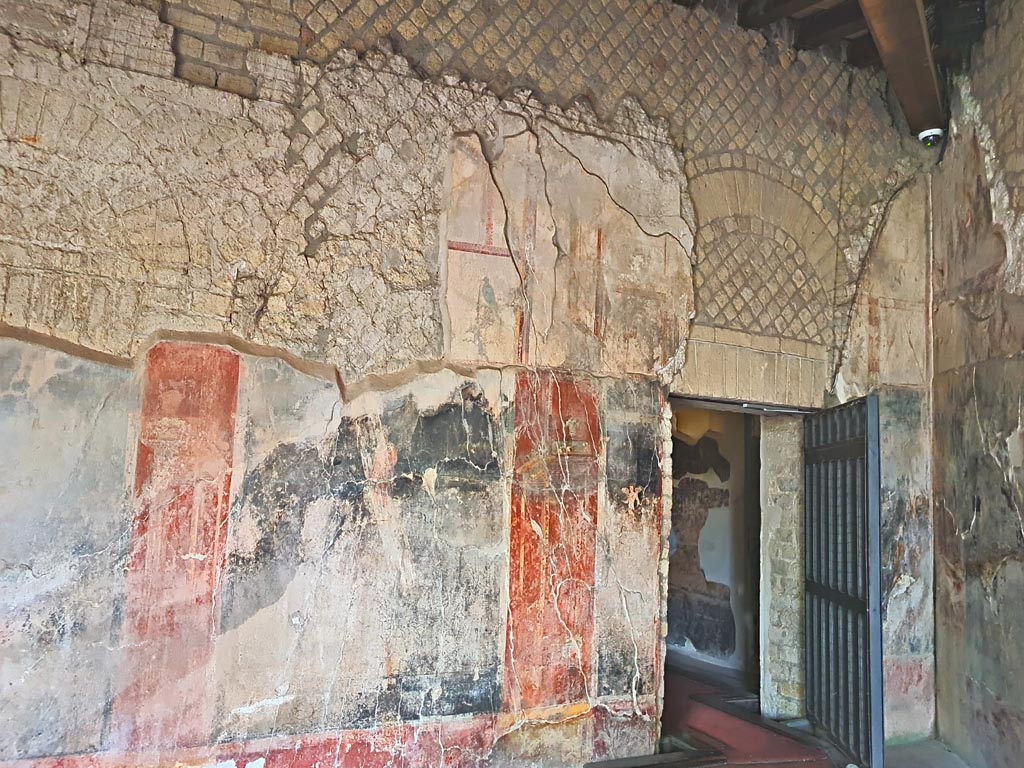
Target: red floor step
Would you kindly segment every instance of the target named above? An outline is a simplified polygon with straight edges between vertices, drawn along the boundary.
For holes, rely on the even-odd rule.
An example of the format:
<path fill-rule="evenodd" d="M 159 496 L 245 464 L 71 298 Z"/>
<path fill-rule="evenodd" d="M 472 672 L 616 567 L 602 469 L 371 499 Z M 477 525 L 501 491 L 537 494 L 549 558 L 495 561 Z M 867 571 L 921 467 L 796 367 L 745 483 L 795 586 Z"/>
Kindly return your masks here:
<path fill-rule="evenodd" d="M 729 704 L 722 692 L 706 682 L 699 681 L 668 669 L 666 674 L 663 730 L 667 733 L 692 733 L 716 747 L 726 759 L 726 765 L 733 766 L 763 765 L 778 768 L 832 768 L 833 764 L 824 750 L 814 745 L 812 740 L 799 734 L 790 734 L 780 725 L 763 719 L 743 707 Z"/>

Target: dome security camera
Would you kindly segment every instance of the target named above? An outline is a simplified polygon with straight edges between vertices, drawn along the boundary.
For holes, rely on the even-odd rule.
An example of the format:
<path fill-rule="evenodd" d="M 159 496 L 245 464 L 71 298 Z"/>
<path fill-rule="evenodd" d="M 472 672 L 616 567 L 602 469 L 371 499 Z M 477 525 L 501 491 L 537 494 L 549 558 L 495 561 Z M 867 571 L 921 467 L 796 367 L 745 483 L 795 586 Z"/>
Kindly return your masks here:
<path fill-rule="evenodd" d="M 917 137 L 920 142 L 926 147 L 933 148 L 941 142 L 945 134 L 943 129 L 939 128 L 931 128 L 920 132 Z"/>

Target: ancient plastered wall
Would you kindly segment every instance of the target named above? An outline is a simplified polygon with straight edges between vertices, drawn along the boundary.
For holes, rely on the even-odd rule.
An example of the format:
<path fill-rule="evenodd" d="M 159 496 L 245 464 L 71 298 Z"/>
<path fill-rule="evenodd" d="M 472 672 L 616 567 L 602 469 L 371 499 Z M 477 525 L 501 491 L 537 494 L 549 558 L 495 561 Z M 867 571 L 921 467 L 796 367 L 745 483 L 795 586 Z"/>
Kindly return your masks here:
<path fill-rule="evenodd" d="M 52 352 L 12 340 L 0 339 L 0 495 L 0 522 L 5 532 L 0 539 L 0 677 L 7 691 L 1 706 L 5 722 L 19 724 L 0 737 L 0 760 L 23 755 L 91 751 L 100 745 L 107 687 L 118 666 L 118 653 L 110 633 L 124 598 L 123 568 L 132 517 L 130 503 L 130 432 L 140 393 L 130 371 Z M 49 748 L 38 752 L 32 748 L 49 739 Z"/>
<path fill-rule="evenodd" d="M 881 583 L 883 633 L 882 641 L 885 702 L 885 733 L 887 742 L 913 741 L 931 737 L 935 729 L 935 674 L 934 533 L 930 452 L 930 415 L 928 393 L 917 389 L 884 387 L 880 391 L 881 479 Z"/>
<path fill-rule="evenodd" d="M 5 193 L 4 317 L 15 337 L 33 329 L 91 359 L 103 351 L 140 361 L 128 448 L 110 455 L 107 471 L 136 478 L 92 499 L 96 522 L 118 543 L 99 555 L 84 532 L 70 528 L 65 541 L 6 552 L 4 686 L 27 691 L 2 742 L 4 760 L 29 760 L 74 751 L 85 761 L 269 761 L 329 761 L 339 765 L 410 764 L 574 765 L 593 758 L 650 753 L 656 740 L 663 608 L 660 391 L 653 373 L 676 356 L 691 315 L 691 220 L 674 151 L 656 125 L 637 117 L 594 133 L 593 118 L 416 79 L 393 57 L 342 66 L 323 75 L 324 108 L 301 112 L 302 125 L 347 119 L 346 132 L 324 131 L 316 145 L 289 108 L 96 65 L 76 66 L 32 47 L 8 52 L 3 96 Z M 307 259 L 308 199 L 333 197 L 351 232 L 332 260 Z M 289 358 L 266 371 L 226 347 L 166 343 L 150 348 L 148 336 L 241 335 Z M 6 497 L 5 523 L 36 539 L 50 517 L 50 503 Z M 90 598 L 92 589 L 117 598 L 111 609 L 66 627 L 59 617 Z M 81 548 L 82 566 L 40 596 L 25 575 L 57 573 Z M 41 462 L 19 441 L 7 466 L 34 478 Z M 11 393 L 28 411 L 49 405 L 15 380 Z M 94 414 L 105 406 L 84 395 L 60 406 Z M 256 301 L 248 331 L 235 324 L 244 301 Z M 318 186 L 305 188 L 298 165 L 316 164 Z M 477 377 L 505 382 L 481 401 Z M 639 282 L 661 271 L 653 292 Z M 60 481 L 78 492 L 74 472 Z M 461 374 L 437 360 L 445 352 Z"/>
<path fill-rule="evenodd" d="M 4 757 L 165 747 L 179 760 L 284 758 L 300 735 L 310 760 L 440 763 L 488 757 L 494 763 L 648 752 L 654 741 L 664 572 L 662 527 L 650 510 L 661 495 L 650 452 L 662 452 L 652 388 L 656 375 L 681 392 L 804 405 L 820 404 L 858 267 L 887 198 L 911 168 L 888 117 L 878 74 L 855 73 L 817 55 L 798 55 L 706 13 L 657 3 L 482 4 L 452 12 L 433 3 L 285 4 L 0 3 L 0 315 L 5 335 L 34 331 L 92 361 L 101 352 L 138 367 L 126 458 L 112 467 L 136 480 L 92 505 L 129 519 L 109 555 L 127 567 L 117 614 L 85 621 L 88 632 L 116 631 L 95 679 L 38 705 L 91 723 L 73 746 L 68 719 L 11 731 Z M 454 564 L 437 541 L 431 475 L 409 438 L 420 419 L 395 401 L 431 397 L 439 377 L 472 385 L 491 375 L 512 393 L 497 411 L 506 464 L 482 481 L 476 454 L 443 467 L 469 510 L 468 553 Z M 407 580 L 423 556 L 444 579 L 423 588 L 430 596 L 464 580 L 496 606 L 505 624 L 486 638 L 457 623 L 441 597 L 442 631 L 474 638 L 464 657 L 444 643 L 426 653 L 402 633 L 367 656 L 358 694 L 320 661 L 366 635 L 377 639 L 417 625 Z M 239 349 L 285 357 L 305 384 L 252 386 L 245 361 L 233 348 L 208 346 L 189 363 L 154 356 L 153 337 L 229 340 Z M 42 655 L 46 606 L 15 583 L 14 600 L 33 617 L 12 636 L 32 674 L 57 677 L 80 658 L 74 642 Z M 382 540 L 376 560 L 332 561 L 335 528 L 359 524 L 359 498 Z M 352 587 L 353 603 L 377 614 L 335 613 L 333 600 L 293 609 L 296 590 L 314 594 L 323 572 Z M 310 618 L 309 649 L 295 656 L 286 635 L 296 611 Z M 328 467 L 348 417 L 366 419 L 345 444 L 358 458 Z M 42 503 L 5 506 L 35 529 L 51 507 Z M 332 403 L 330 415 L 294 410 L 309 389 Z M 461 389 L 432 405 L 423 418 L 478 397 Z M 50 601 L 81 600 L 77 574 Z M 164 527 L 139 527 L 155 504 L 167 514 Z M 240 435 L 269 419 L 275 426 L 249 444 Z M 386 473 L 401 460 L 417 491 Z M 195 526 L 193 539 L 176 539 L 179 515 Z M 747 261 L 731 258 L 735 244 L 755 243 Z M 386 37 L 402 56 L 372 52 Z M 565 584 L 565 608 L 544 587 Z M 371 582 L 383 562 L 392 581 Z M 70 545 L 41 558 L 67 560 Z M 494 530 L 499 499 L 507 528 Z M 218 382 L 192 381 L 208 367 Z M 183 488 L 192 506 L 173 505 Z M 99 408 L 84 394 L 78 410 Z"/>
<path fill-rule="evenodd" d="M 1010 206 L 1017 211 L 1024 211 L 1024 130 L 1021 126 L 1021 117 L 1024 112 L 1024 85 L 1021 81 L 1021 63 L 1024 56 L 1024 44 L 1019 33 L 1024 23 L 1024 10 L 1012 0 L 993 0 L 987 4 L 987 30 L 983 40 L 973 54 L 969 77 L 969 89 L 975 103 L 969 106 L 983 120 L 992 151 L 991 161 L 998 171 Z"/>
<path fill-rule="evenodd" d="M 445 358 L 481 364 L 529 362 L 595 371 L 653 373 L 677 356 L 692 314 L 692 218 L 679 156 L 662 129 L 636 115 L 607 123 L 596 137 L 592 115 L 543 111 L 527 100 L 506 103 L 477 89 L 430 84 L 411 76 L 401 59 L 381 57 L 365 65 L 338 59 L 327 73 L 305 65 L 289 71 L 310 81 L 307 104 L 296 109 L 265 101 L 250 102 L 182 84 L 90 65 L 65 71 L 58 61 L 15 56 L 0 87 L 7 134 L 3 320 L 123 356 L 133 354 L 141 340 L 160 330 L 223 332 L 338 367 L 346 380 Z"/>
<path fill-rule="evenodd" d="M 1024 160 L 1024 153 L 1013 137 L 1013 123 L 1024 98 L 1019 75 L 1020 58 L 1012 55 L 1024 32 L 1024 17 L 1015 3 L 993 3 L 995 25 L 987 34 L 969 81 L 961 83 L 950 148 L 943 166 L 933 174 L 934 222 L 934 459 L 936 544 L 937 700 L 939 734 L 973 765 L 1002 768 L 1018 764 L 1024 747 L 1024 693 L 1017 682 L 1024 671 L 1020 639 L 1024 626 L 1021 598 L 1024 582 L 1024 434 L 1021 405 L 1021 382 L 1024 378 L 1024 272 L 1021 268 L 1019 244 L 1024 237 L 1015 174 Z M 1006 73 L 1001 84 L 995 81 L 995 71 Z M 972 94 L 988 94 L 979 105 Z"/>
<path fill-rule="evenodd" d="M 986 5 L 987 29 L 982 42 L 973 52 L 969 76 L 958 82 L 957 95 L 962 124 L 971 126 L 983 150 L 983 158 L 993 220 L 1001 230 L 1006 242 L 1007 266 L 1002 279 L 1008 291 L 1024 295 L 1024 126 L 1024 42 L 1020 33 L 1024 26 L 1024 8 L 1012 0 L 993 0 Z"/>
<path fill-rule="evenodd" d="M 2 593 L 4 612 L 0 682 L 6 692 L 0 759 L 19 765 L 70 752 L 61 765 L 207 763 L 375 765 L 563 765 L 653 751 L 660 675 L 662 397 L 651 379 L 607 379 L 523 369 L 463 375 L 444 370 L 407 384 L 341 401 L 336 383 L 306 376 L 278 358 L 252 357 L 221 346 L 164 341 L 147 350 L 135 371 L 9 338 L 0 342 L 0 425 L 5 436 Z M 27 476 L 47 466 L 46 484 Z"/>

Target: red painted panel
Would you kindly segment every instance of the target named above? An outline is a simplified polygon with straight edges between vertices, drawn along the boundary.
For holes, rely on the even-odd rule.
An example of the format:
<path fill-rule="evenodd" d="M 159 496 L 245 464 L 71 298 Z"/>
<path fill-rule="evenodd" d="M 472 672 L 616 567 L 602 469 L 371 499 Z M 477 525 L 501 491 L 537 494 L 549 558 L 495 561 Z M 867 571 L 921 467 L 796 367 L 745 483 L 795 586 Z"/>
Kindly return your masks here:
<path fill-rule="evenodd" d="M 136 750 L 206 743 L 210 729 L 211 681 L 207 668 L 218 623 L 217 593 L 224 560 L 240 361 L 237 355 L 221 347 L 161 342 L 147 356 L 135 485 L 135 515 L 127 577 L 127 591 L 122 630 L 123 663 L 121 685 L 114 703 L 114 746 Z"/>
<path fill-rule="evenodd" d="M 481 768 L 487 764 L 487 758 L 495 743 L 494 717 L 485 716 L 462 720 L 451 720 L 414 726 L 409 724 L 383 727 L 370 730 L 353 730 L 330 736 L 281 737 L 250 744 L 244 744 L 220 753 L 220 760 L 232 759 L 238 768 L 243 768 L 262 757 L 264 768 L 426 768 L 433 766 L 448 768 Z"/>
<path fill-rule="evenodd" d="M 510 541 L 510 599 L 504 675 L 505 709 L 517 710 L 586 700 L 593 669 L 593 597 L 595 561 L 598 469 L 601 439 L 596 397 L 590 384 L 551 372 L 524 371 L 517 376 L 515 454 Z"/>

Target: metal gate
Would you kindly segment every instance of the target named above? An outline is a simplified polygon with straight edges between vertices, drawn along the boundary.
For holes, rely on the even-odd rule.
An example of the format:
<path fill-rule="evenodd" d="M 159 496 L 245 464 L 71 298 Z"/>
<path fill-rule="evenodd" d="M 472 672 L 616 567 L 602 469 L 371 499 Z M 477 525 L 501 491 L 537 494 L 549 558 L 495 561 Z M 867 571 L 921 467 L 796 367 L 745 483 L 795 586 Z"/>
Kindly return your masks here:
<path fill-rule="evenodd" d="M 806 652 L 806 696 L 809 719 L 856 763 L 867 768 L 882 768 L 884 746 L 880 590 L 880 486 L 878 398 L 873 396 L 804 417 L 805 504 Z"/>

